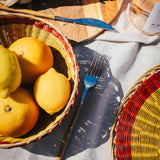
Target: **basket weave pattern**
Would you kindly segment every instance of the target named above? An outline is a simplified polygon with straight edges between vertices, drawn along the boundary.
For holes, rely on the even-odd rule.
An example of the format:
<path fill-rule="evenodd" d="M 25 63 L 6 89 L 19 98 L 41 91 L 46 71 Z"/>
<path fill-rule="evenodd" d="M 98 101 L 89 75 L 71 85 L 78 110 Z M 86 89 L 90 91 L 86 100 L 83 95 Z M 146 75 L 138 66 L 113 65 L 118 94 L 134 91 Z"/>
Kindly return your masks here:
<path fill-rule="evenodd" d="M 77 63 L 75 55 L 71 46 L 68 41 L 62 33 L 56 29 L 53 25 L 41 19 L 30 16 L 18 14 L 4 14 L 0 16 L 0 43 L 8 48 L 14 41 L 20 38 L 25 37 L 33 37 L 38 39 L 42 41 L 50 47 L 53 52 L 54 60 L 55 62 L 53 67 L 55 67 L 57 71 L 62 73 L 66 75 L 66 77 L 70 80 L 71 88 L 72 89 L 70 98 L 67 104 L 64 109 L 57 113 L 51 116 L 47 114 L 42 110 L 41 110 L 39 119 L 36 125 L 31 132 L 24 136 L 19 138 L 7 137 L 0 136 L 0 148 L 5 148 L 22 145 L 27 144 L 33 141 L 40 140 L 42 136 L 49 134 L 54 129 L 61 124 L 62 120 L 67 116 L 70 110 L 73 105 L 75 100 L 78 93 L 78 87 L 79 77 L 78 73 L 79 69 Z"/>
<path fill-rule="evenodd" d="M 160 158 L 160 76 L 159 65 L 149 71 L 145 74 L 136 82 L 123 100 L 116 117 L 111 133 L 111 141 L 112 153 L 113 159 L 122 160 L 152 160 L 150 159 L 159 160 Z"/>

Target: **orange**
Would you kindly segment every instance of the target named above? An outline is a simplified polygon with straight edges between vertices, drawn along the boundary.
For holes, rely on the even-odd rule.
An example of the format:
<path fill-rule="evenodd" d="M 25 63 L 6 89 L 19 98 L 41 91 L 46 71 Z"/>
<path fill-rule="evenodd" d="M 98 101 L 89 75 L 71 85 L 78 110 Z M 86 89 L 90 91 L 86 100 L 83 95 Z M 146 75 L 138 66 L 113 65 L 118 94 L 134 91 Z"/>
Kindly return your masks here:
<path fill-rule="evenodd" d="M 14 51 L 16 54 L 20 63 L 21 68 L 22 72 L 22 83 L 25 84 L 33 83 L 36 78 L 41 74 L 46 72 L 47 70 L 53 66 L 53 61 L 54 61 L 52 52 L 50 48 L 43 42 L 37 39 L 30 37 L 26 37 L 17 40 L 10 45 L 9 50 Z"/>
<path fill-rule="evenodd" d="M 54 68 L 50 68 L 47 72 L 39 76 L 36 80 L 34 86 L 34 96 L 36 100 L 40 107 L 46 111 L 47 113 L 52 115 L 53 114 L 59 111 L 63 108 L 64 108 L 68 101 L 70 96 L 71 90 L 71 88 L 69 80 L 62 74 L 57 72 Z"/>
<path fill-rule="evenodd" d="M 4 136 L 19 137 L 24 135 L 30 131 L 35 125 L 38 119 L 39 115 L 39 107 L 35 101 L 32 94 L 27 90 L 23 88 L 20 87 L 8 97 L 6 98 L 0 98 L 0 135 Z"/>

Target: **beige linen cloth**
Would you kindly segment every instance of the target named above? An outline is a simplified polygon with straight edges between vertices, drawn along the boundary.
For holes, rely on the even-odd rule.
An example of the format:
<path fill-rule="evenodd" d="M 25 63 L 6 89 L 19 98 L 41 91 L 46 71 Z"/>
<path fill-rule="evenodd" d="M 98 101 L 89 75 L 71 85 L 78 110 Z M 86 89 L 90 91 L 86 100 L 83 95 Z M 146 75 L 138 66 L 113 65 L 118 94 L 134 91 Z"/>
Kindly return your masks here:
<path fill-rule="evenodd" d="M 150 68 L 160 63 L 160 36 L 147 36 L 141 33 L 130 24 L 128 15 L 129 9 L 130 1 L 124 1 L 122 9 L 118 17 L 112 22 L 112 26 L 114 26 L 120 33 L 116 33 L 111 31 L 107 31 L 100 35 L 96 38 L 92 42 L 85 45 L 85 47 L 100 53 L 108 55 L 111 57 L 110 65 L 110 69 L 114 78 L 120 83 L 123 94 L 121 95 L 125 95 L 135 81 L 144 73 Z M 110 140 L 109 138 L 98 146 L 94 147 L 89 147 L 82 151 L 75 154 L 69 154 L 74 147 L 72 144 L 76 142 L 76 136 L 79 132 L 75 130 L 74 135 L 75 137 L 70 141 L 71 147 L 67 147 L 65 159 L 72 160 L 112 160 L 111 155 Z M 98 129 L 91 132 L 97 132 L 95 135 L 98 135 Z M 82 116 L 79 121 L 83 121 L 83 116 Z M 80 126 L 76 128 L 80 132 Z M 79 50 L 78 46 L 75 50 Z M 100 129 L 104 128 L 101 125 Z M 106 97 L 102 95 L 103 99 Z M 102 119 L 106 120 L 106 124 L 108 119 Z M 117 88 L 115 85 L 115 91 Z M 100 105 L 96 107 L 102 107 Z M 112 105 L 108 107 L 114 107 Z M 101 121 L 102 125 L 104 123 Z M 102 101 L 102 97 L 100 100 Z M 89 103 L 89 99 L 87 102 Z M 106 96 L 107 99 L 107 93 Z"/>
<path fill-rule="evenodd" d="M 118 107 L 120 101 L 136 80 L 145 72 L 150 68 L 160 63 L 160 36 L 147 36 L 140 33 L 129 23 L 128 14 L 128 9 L 130 4 L 129 0 L 125 0 L 121 10 L 119 14 L 112 24 L 119 32 L 106 31 L 94 39 L 88 42 L 74 46 L 74 48 L 80 67 L 80 78 L 82 79 L 91 58 L 93 53 L 97 52 L 108 55 L 112 58 L 104 70 L 103 74 L 95 88 L 90 90 L 79 117 L 68 145 L 64 154 L 64 159 L 71 160 L 111 160 L 110 135 L 110 131 L 115 111 Z M 69 120 L 69 116 L 73 115 L 72 110 L 68 117 L 55 131 L 38 141 L 25 146 L 7 149 L 0 149 L 0 160 L 53 160 L 57 152 L 64 133 Z M 82 81 L 81 79 L 80 88 L 82 88 Z"/>

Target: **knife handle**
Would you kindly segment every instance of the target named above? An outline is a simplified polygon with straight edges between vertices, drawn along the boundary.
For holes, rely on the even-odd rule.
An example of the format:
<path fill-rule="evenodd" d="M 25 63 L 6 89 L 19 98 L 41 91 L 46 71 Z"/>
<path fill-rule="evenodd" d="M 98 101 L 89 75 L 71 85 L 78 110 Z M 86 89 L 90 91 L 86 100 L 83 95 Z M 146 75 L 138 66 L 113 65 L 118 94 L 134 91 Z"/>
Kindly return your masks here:
<path fill-rule="evenodd" d="M 70 22 L 74 22 L 72 23 L 76 22 L 76 19 L 72 19 L 63 17 L 55 16 L 55 20 L 65 21 Z"/>

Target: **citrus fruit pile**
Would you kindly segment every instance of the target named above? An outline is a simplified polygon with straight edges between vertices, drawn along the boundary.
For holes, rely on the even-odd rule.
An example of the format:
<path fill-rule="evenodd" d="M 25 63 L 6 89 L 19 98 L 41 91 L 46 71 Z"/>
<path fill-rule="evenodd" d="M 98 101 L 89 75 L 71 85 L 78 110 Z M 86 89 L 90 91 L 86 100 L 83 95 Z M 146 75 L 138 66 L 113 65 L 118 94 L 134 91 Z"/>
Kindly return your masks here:
<path fill-rule="evenodd" d="M 54 59 L 52 51 L 45 43 L 37 39 L 29 37 L 24 37 L 26 38 L 21 38 L 12 43 L 9 47 L 10 48 L 6 48 L 0 44 L 0 135 L 3 136 L 19 137 L 24 135 L 31 131 L 37 122 L 40 115 L 40 108 L 42 108 L 47 114 L 52 115 L 55 113 L 60 111 L 67 103 L 69 99 L 71 90 L 70 82 L 64 74 L 57 72 L 54 67 Z M 23 86 L 31 85 L 32 91 Z"/>

